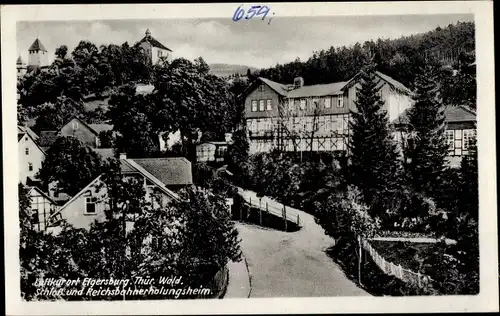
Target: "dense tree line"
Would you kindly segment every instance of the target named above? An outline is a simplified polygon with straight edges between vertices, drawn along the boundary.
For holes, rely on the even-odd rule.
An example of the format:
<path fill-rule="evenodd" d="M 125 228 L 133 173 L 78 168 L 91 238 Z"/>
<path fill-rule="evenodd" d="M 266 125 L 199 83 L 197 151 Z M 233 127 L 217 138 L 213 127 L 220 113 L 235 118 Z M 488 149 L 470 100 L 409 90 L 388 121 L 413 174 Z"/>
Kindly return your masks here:
<path fill-rule="evenodd" d="M 306 85 L 336 82 L 349 80 L 360 71 L 366 61 L 365 51 L 371 52 L 375 57 L 374 61 L 378 66 L 378 70 L 394 78 L 410 88 L 413 88 L 414 80 L 420 66 L 428 59 L 436 59 L 446 64 L 453 64 L 462 52 L 473 52 L 475 48 L 475 26 L 473 22 L 458 22 L 455 26 L 451 24 L 444 28 L 439 27 L 434 30 L 425 33 L 402 37 L 398 39 L 382 39 L 368 41 L 351 46 L 333 47 L 316 52 L 306 61 L 297 60 L 258 71 L 259 75 L 278 82 L 291 83 L 296 76 L 303 76 Z"/>

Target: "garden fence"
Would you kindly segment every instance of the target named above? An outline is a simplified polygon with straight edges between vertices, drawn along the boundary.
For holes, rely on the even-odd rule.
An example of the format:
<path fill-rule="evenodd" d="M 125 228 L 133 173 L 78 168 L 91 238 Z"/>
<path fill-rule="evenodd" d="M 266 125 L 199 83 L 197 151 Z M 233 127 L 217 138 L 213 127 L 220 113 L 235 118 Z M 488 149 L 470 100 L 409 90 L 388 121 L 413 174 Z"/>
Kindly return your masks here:
<path fill-rule="evenodd" d="M 419 272 L 414 272 L 411 270 L 402 268 L 401 265 L 396 265 L 393 263 L 385 260 L 371 245 L 368 240 L 364 239 L 362 243 L 363 247 L 366 251 L 371 257 L 375 263 L 385 274 L 393 276 L 403 281 L 403 282 L 413 284 L 421 288 L 433 281 L 430 277 Z"/>

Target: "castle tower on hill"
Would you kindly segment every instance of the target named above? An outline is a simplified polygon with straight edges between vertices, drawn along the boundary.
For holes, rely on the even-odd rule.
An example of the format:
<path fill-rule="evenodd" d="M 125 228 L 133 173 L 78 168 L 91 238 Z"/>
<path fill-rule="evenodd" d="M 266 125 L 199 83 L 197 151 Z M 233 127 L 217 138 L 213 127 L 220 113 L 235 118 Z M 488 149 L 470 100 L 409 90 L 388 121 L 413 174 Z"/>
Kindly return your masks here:
<path fill-rule="evenodd" d="M 39 39 L 37 38 L 29 48 L 28 50 L 29 54 L 28 67 L 33 68 L 41 67 L 45 67 L 48 66 L 48 53 L 47 51 Z"/>
<path fill-rule="evenodd" d="M 152 64 L 156 64 L 159 60 L 164 59 L 169 60 L 171 57 L 172 50 L 165 46 L 153 37 L 152 38 L 151 32 L 148 28 L 145 33 L 145 37 L 134 45 L 142 48 L 144 52 L 148 57 Z"/>
<path fill-rule="evenodd" d="M 25 75 L 27 71 L 27 67 L 23 60 L 22 60 L 21 56 L 19 56 L 16 62 L 17 73 L 17 77 L 19 78 Z"/>

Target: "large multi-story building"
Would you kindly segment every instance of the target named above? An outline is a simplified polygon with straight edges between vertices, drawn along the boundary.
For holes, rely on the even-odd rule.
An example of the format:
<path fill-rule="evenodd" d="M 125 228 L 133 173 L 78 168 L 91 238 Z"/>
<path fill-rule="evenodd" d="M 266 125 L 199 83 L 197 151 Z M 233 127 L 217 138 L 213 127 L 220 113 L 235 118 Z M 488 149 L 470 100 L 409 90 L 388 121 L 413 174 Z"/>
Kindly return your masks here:
<path fill-rule="evenodd" d="M 305 86 L 302 78 L 296 78 L 293 85 L 282 84 L 260 77 L 255 80 L 245 94 L 245 112 L 250 149 L 250 153 L 267 152 L 274 148 L 286 151 L 346 151 L 350 133 L 349 124 L 351 113 L 356 111 L 357 90 L 361 87 L 359 75 L 346 82 Z M 447 158 L 453 168 L 458 166 L 463 156 L 468 154 L 469 144 L 476 134 L 476 111 L 460 105 L 450 106 L 445 109 L 446 138 L 451 150 Z M 401 83 L 382 73 L 376 71 L 376 79 L 384 105 L 383 109 L 387 112 L 388 117 L 395 141 L 401 144 L 404 140 L 401 134 L 407 124 L 407 114 L 413 103 L 411 91 Z"/>
<path fill-rule="evenodd" d="M 356 75 L 350 81 L 306 86 L 302 78 L 296 78 L 293 85 L 282 84 L 263 78 L 257 78 L 247 91 L 245 101 L 245 111 L 250 148 L 250 153 L 270 151 L 273 147 L 288 151 L 345 151 L 348 140 L 350 113 L 356 110 L 355 102 L 357 97 L 356 92 L 360 87 L 360 76 Z M 376 78 L 381 96 L 390 121 L 394 120 L 402 113 L 411 106 L 411 91 L 399 82 L 384 74 L 377 72 Z"/>

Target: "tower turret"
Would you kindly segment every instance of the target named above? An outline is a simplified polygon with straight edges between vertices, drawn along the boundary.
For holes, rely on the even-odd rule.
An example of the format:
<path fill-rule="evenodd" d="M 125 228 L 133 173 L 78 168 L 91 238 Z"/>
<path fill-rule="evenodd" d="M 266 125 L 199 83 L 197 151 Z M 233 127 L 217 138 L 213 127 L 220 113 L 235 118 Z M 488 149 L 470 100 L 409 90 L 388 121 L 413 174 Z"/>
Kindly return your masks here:
<path fill-rule="evenodd" d="M 28 66 L 31 67 L 43 67 L 48 66 L 48 53 L 47 51 L 39 39 L 37 38 L 33 43 L 28 50 L 29 54 Z"/>

